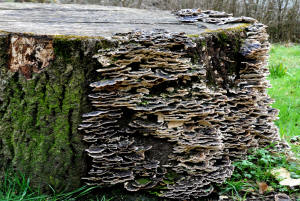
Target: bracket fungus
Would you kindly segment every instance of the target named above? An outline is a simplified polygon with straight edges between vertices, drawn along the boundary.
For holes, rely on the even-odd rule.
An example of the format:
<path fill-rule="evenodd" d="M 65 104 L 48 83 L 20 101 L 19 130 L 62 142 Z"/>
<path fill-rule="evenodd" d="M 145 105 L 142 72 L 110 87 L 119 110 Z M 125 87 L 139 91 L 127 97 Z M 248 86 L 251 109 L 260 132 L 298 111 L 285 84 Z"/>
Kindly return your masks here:
<path fill-rule="evenodd" d="M 137 191 L 147 189 L 155 190 L 160 197 L 183 199 L 197 198 L 209 195 L 213 190 L 214 184 L 224 182 L 233 172 L 232 160 L 243 158 L 249 148 L 261 146 L 278 140 L 277 128 L 273 124 L 277 111 L 269 106 L 271 101 L 266 94 L 266 89 L 269 85 L 265 78 L 268 72 L 266 65 L 267 53 L 269 48 L 268 37 L 264 25 L 257 23 L 255 19 L 245 17 L 235 18 L 224 12 L 192 10 L 187 9 L 174 12 L 183 23 L 196 23 L 201 22 L 217 24 L 245 23 L 238 28 L 205 33 L 190 37 L 183 33 L 173 33 L 163 30 L 143 31 L 115 34 L 112 38 L 119 43 L 116 47 L 99 50 L 95 57 L 102 67 L 97 70 L 101 79 L 90 84 L 93 90 L 89 97 L 95 110 L 85 115 L 79 129 L 84 131 L 84 139 L 90 146 L 86 151 L 93 160 L 87 177 L 83 178 L 87 183 L 108 186 L 123 183 L 127 191 Z"/>
<path fill-rule="evenodd" d="M 278 112 L 270 107 L 271 100 L 267 95 L 266 90 L 269 85 L 266 77 L 268 73 L 267 64 L 269 44 L 265 26 L 254 19 L 246 17 L 234 17 L 230 14 L 215 11 L 195 9 L 178 10 L 174 12 L 85 5 L 73 5 L 0 3 L 0 59 L 0 164 L 12 165 L 32 178 L 33 184 L 46 188 L 49 184 L 56 190 L 71 190 L 80 186 L 82 181 L 90 185 L 99 185 L 105 187 L 121 185 L 130 192 L 150 192 L 161 197 L 180 200 L 199 199 L 212 193 L 216 184 L 222 183 L 232 175 L 233 169 L 232 161 L 244 158 L 249 148 L 264 147 L 272 142 L 281 146 L 278 131 L 273 122 Z"/>

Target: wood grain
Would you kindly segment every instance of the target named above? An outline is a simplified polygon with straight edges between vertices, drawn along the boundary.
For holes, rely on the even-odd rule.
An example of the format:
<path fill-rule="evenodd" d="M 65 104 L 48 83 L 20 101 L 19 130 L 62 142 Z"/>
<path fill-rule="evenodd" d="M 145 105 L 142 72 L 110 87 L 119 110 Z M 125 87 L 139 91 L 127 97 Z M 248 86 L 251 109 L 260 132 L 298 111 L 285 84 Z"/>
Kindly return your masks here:
<path fill-rule="evenodd" d="M 20 4 L 16 3 L 0 3 L 0 30 L 3 31 L 17 33 L 30 33 L 38 35 L 67 35 L 90 36 L 96 36 L 109 37 L 114 33 L 126 33 L 135 30 L 151 31 L 155 29 L 163 29 L 169 32 L 184 32 L 188 34 L 198 34 L 203 32 L 207 29 L 213 30 L 216 29 L 225 29 L 229 27 L 239 26 L 239 23 L 219 26 L 214 24 L 210 24 L 201 22 L 193 23 L 183 23 L 178 20 L 177 16 L 173 15 L 170 11 L 152 10 L 148 10 L 117 7 L 108 7 L 96 5 L 54 4 L 44 4 L 24 3 Z"/>

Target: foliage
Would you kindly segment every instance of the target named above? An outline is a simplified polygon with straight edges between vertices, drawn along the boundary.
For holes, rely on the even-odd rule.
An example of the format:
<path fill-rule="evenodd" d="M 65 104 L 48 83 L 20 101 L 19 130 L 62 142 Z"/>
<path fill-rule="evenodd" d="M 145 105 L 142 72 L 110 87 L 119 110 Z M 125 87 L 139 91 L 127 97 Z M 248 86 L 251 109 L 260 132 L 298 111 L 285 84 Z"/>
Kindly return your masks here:
<path fill-rule="evenodd" d="M 274 64 L 269 67 L 270 75 L 271 77 L 275 78 L 279 78 L 284 76 L 285 74 L 286 76 L 287 71 L 287 67 L 283 66 L 283 64 L 281 63 L 277 64 Z"/>
<path fill-rule="evenodd" d="M 280 131 L 281 138 L 282 138 L 289 142 L 291 138 L 295 136 L 300 135 L 300 74 L 300 45 L 290 46 L 292 47 L 286 47 L 283 45 L 273 45 L 270 54 L 270 65 L 282 62 L 288 67 L 287 74 L 284 76 L 277 78 L 270 76 L 269 79 L 271 83 L 272 87 L 268 91 L 269 96 L 276 101 L 272 105 L 273 108 L 279 109 L 279 119 L 274 123 L 279 127 Z M 300 157 L 300 146 L 290 144 L 292 149 L 297 156 Z"/>
<path fill-rule="evenodd" d="M 299 192 L 299 190 L 290 188 L 285 186 L 281 186 L 275 178 L 270 172 L 275 168 L 284 167 L 291 173 L 292 177 L 296 178 L 300 178 L 300 165 L 299 161 L 294 162 L 288 161 L 286 155 L 283 153 L 273 153 L 265 149 L 258 149 L 256 150 L 252 150 L 251 152 L 245 160 L 237 161 L 233 164 L 235 168 L 234 173 L 230 179 L 220 186 L 221 194 L 226 194 L 233 195 L 236 197 L 241 198 L 241 196 L 246 196 L 247 193 L 255 192 L 259 193 L 259 188 L 258 183 L 263 182 L 269 186 L 269 191 L 282 192 L 289 194 Z"/>
<path fill-rule="evenodd" d="M 91 193 L 96 187 L 90 187 L 84 186 L 75 190 L 71 192 L 56 193 L 54 189 L 51 195 L 42 194 L 39 189 L 32 189 L 30 186 L 30 179 L 25 177 L 22 173 L 18 173 L 11 171 L 6 171 L 3 177 L 0 181 L 0 201 L 15 201 L 19 200 L 25 201 L 29 200 L 34 201 L 67 201 L 84 200 L 88 200 L 86 198 L 87 194 Z M 110 199 L 106 199 L 104 195 L 101 199 L 97 197 L 88 201 L 107 201 Z"/>

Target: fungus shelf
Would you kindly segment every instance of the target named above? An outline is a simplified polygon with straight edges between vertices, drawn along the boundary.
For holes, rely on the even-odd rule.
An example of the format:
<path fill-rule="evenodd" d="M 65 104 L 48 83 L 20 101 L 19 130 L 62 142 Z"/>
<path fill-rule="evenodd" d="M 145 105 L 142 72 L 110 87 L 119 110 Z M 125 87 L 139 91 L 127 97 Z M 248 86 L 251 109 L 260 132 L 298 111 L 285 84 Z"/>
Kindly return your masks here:
<path fill-rule="evenodd" d="M 208 196 L 213 190 L 215 184 L 223 182 L 231 176 L 233 170 L 232 161 L 246 157 L 248 148 L 263 147 L 271 143 L 280 144 L 278 131 L 273 122 L 278 112 L 270 107 L 271 100 L 266 94 L 268 70 L 266 66 L 269 47 L 268 36 L 264 25 L 251 18 L 237 17 L 221 12 L 190 9 L 171 12 L 112 7 L 75 5 L 0 3 L 0 154 L 0 161 L 4 168 L 12 165 L 30 176 L 36 186 L 45 187 L 49 184 L 57 190 L 78 188 L 82 181 L 88 184 L 109 187 L 120 184 L 128 191 L 150 191 L 161 197 L 183 200 Z"/>

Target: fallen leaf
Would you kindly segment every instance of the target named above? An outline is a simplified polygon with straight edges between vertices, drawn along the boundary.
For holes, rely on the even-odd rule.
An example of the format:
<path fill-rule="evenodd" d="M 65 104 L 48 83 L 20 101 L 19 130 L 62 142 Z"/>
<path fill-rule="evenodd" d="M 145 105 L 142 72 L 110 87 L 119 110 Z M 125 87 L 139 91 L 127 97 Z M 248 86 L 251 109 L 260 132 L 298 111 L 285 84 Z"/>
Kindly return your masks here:
<path fill-rule="evenodd" d="M 290 178 L 290 173 L 284 168 L 281 168 L 277 169 L 273 169 L 271 172 L 272 175 L 275 176 L 276 179 L 281 180 Z"/>
<path fill-rule="evenodd" d="M 280 185 L 293 187 L 296 186 L 300 186 L 300 179 L 292 179 L 290 176 L 290 172 L 284 168 L 278 168 L 280 169 L 275 169 L 271 171 L 272 175 L 278 180 L 280 181 L 279 183 Z"/>
<path fill-rule="evenodd" d="M 289 178 L 291 179 L 285 179 L 279 182 L 280 185 L 294 187 L 296 186 L 300 186 L 300 179 L 293 179 Z"/>
<path fill-rule="evenodd" d="M 220 201 L 221 200 L 230 198 L 227 196 L 219 196 Z"/>
<path fill-rule="evenodd" d="M 275 201 L 291 201 L 290 197 L 288 195 L 280 193 L 281 194 L 276 194 L 275 197 Z"/>
<path fill-rule="evenodd" d="M 257 182 L 257 183 L 259 187 L 259 192 L 260 194 L 264 194 L 268 189 L 268 185 L 264 182 Z"/>

